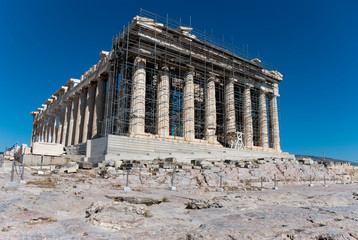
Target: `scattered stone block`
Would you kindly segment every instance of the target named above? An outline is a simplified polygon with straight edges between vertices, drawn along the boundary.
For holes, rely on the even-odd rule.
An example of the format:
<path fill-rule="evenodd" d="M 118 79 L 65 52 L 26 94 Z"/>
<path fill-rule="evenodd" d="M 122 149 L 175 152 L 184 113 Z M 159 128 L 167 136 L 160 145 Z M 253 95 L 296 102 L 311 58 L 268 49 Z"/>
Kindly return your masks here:
<path fill-rule="evenodd" d="M 186 209 L 197 209 L 214 208 L 222 208 L 223 206 L 221 203 L 216 201 L 212 199 L 191 199 L 191 201 L 187 203 L 186 204 Z"/>
<path fill-rule="evenodd" d="M 79 168 L 82 169 L 92 169 L 93 165 L 91 162 L 78 162 Z"/>
<path fill-rule="evenodd" d="M 214 162 L 214 166 L 220 167 L 224 167 L 224 163 L 220 161 L 221 162 L 217 161 L 219 162 Z"/>
<path fill-rule="evenodd" d="M 170 186 L 168 189 L 171 191 L 176 191 L 176 187 L 174 186 Z"/>
<path fill-rule="evenodd" d="M 165 162 L 170 163 L 175 163 L 176 162 L 176 158 L 174 157 L 168 157 L 170 158 L 165 158 Z"/>
<path fill-rule="evenodd" d="M 13 189 L 18 187 L 18 183 L 16 182 L 6 182 L 5 184 L 5 188 L 8 189 Z"/>
<path fill-rule="evenodd" d="M 192 166 L 188 165 L 183 165 L 182 164 L 181 169 L 185 170 L 189 170 L 192 169 Z"/>
<path fill-rule="evenodd" d="M 119 160 L 115 160 L 114 163 L 114 165 L 115 169 L 119 169 L 121 166 L 123 162 L 124 161 Z"/>
<path fill-rule="evenodd" d="M 28 182 L 25 180 L 20 180 L 19 183 L 22 184 L 26 184 Z"/>
<path fill-rule="evenodd" d="M 35 142 L 34 144 L 33 142 L 32 153 L 35 154 L 39 155 L 58 156 L 64 154 L 64 145 L 60 144 L 51 143 L 39 142 Z"/>
<path fill-rule="evenodd" d="M 79 168 L 79 165 L 75 162 L 71 162 L 69 163 L 68 163 L 64 165 L 57 165 L 55 168 L 55 172 L 60 173 L 66 173 L 64 172 L 71 173 L 76 173 L 78 168 Z"/>

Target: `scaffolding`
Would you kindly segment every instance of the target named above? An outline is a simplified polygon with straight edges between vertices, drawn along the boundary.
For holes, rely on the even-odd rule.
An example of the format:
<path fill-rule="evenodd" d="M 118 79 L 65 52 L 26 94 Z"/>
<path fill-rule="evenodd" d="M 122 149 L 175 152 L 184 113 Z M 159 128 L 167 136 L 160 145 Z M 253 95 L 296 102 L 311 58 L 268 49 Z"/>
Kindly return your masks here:
<path fill-rule="evenodd" d="M 133 89 L 133 75 L 137 67 L 134 60 L 138 57 L 144 58 L 146 62 L 145 67 L 146 72 L 145 87 L 145 112 L 144 116 L 145 128 L 145 133 L 158 134 L 158 86 L 161 74 L 166 73 L 169 78 L 169 135 L 175 138 L 183 137 L 183 104 L 184 80 L 189 66 L 194 66 L 194 87 L 195 139 L 205 139 L 205 99 L 207 88 L 207 81 L 209 74 L 215 74 L 216 124 L 216 133 L 219 143 L 226 147 L 243 148 L 242 134 L 245 134 L 243 114 L 243 96 L 246 82 L 255 82 L 265 83 L 267 88 L 271 89 L 274 82 L 268 75 L 263 73 L 263 69 L 274 70 L 273 65 L 262 62 L 258 63 L 248 60 L 256 58 L 247 52 L 217 39 L 211 35 L 199 31 L 174 20 L 141 9 L 139 18 L 136 18 L 117 35 L 113 39 L 113 48 L 112 69 L 107 85 L 105 116 L 102 129 L 105 136 L 109 134 L 120 135 L 129 135 L 130 130 L 132 93 Z M 236 131 L 229 135 L 226 130 L 225 89 L 227 81 L 234 78 L 235 123 Z M 254 146 L 259 146 L 259 89 L 253 88 L 251 92 L 251 105 L 253 125 L 253 138 Z M 268 121 L 269 143 L 273 142 L 272 137 L 269 107 L 270 99 L 266 97 L 266 104 Z"/>

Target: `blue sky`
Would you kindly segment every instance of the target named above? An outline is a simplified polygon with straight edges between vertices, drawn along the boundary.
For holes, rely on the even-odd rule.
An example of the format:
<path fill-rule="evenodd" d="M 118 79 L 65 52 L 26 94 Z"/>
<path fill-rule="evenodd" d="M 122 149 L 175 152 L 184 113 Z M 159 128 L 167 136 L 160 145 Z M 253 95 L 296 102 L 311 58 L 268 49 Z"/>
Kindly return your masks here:
<path fill-rule="evenodd" d="M 110 50 L 112 37 L 138 13 L 140 8 L 178 20 L 188 24 L 191 15 L 192 27 L 201 30 L 212 31 L 216 37 L 234 41 L 238 47 L 247 46 L 250 52 L 275 65 L 284 76 L 284 80 L 280 83 L 281 137 L 283 150 L 291 153 L 316 155 L 321 156 L 323 151 L 329 157 L 347 160 L 358 161 L 358 102 L 357 98 L 358 40 L 358 1 L 202 1 L 132 1 L 31 1 L 1 0 L 0 5 L 0 74 L 1 85 L 0 96 L 0 151 L 16 142 L 30 144 L 32 118 L 29 113 L 37 108 L 71 77 L 78 78 L 101 58 L 98 55 L 101 50 Z"/>

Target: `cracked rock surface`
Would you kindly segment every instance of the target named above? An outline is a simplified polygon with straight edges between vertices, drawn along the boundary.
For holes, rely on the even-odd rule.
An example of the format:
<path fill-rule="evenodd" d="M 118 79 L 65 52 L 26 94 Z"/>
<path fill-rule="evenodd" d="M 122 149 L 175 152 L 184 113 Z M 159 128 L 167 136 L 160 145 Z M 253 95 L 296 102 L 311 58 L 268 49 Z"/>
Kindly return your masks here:
<path fill-rule="evenodd" d="M 5 168 L 0 169 L 0 239 L 154 239 L 358 239 L 358 184 L 338 184 L 328 183 L 328 187 L 324 187 L 322 183 L 315 183 L 314 187 L 308 187 L 307 182 L 281 185 L 278 190 L 272 190 L 270 185 L 263 192 L 242 184 L 242 188 L 232 189 L 224 187 L 225 192 L 216 192 L 216 186 L 212 188 L 197 186 L 194 182 L 192 187 L 177 185 L 177 191 L 169 191 L 170 179 L 166 186 L 163 182 L 156 186 L 155 180 L 151 180 L 152 187 L 136 185 L 129 193 L 122 190 L 126 180 L 122 178 L 103 178 L 98 173 L 98 169 L 80 170 L 75 173 L 65 173 L 37 175 L 35 169 L 26 168 L 25 179 L 29 183 L 20 185 L 15 189 L 5 189 L 5 182 L 9 182 L 11 162 L 6 162 Z M 207 175 L 208 182 L 215 177 Z M 17 175 L 15 181 L 19 180 Z"/>

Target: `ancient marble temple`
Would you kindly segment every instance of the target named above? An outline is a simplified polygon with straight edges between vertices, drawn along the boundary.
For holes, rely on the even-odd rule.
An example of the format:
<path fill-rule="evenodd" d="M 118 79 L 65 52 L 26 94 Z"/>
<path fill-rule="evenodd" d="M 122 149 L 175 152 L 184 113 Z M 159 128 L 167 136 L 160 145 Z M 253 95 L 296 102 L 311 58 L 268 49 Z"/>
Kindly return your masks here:
<path fill-rule="evenodd" d="M 135 17 L 112 41 L 112 51 L 102 51 L 99 55 L 103 58 L 78 79 L 71 78 L 35 111 L 31 113 L 33 118 L 32 142 L 45 142 L 67 146 L 86 146 L 86 155 L 89 159 L 114 158 L 145 158 L 187 155 L 193 158 L 195 154 L 216 156 L 214 152 L 218 151 L 227 154 L 231 151 L 231 157 L 255 153 L 266 154 L 283 154 L 280 147 L 278 108 L 278 84 L 282 79 L 282 75 L 257 58 L 249 58 L 248 54 L 198 31 L 170 20 L 146 13 Z"/>

